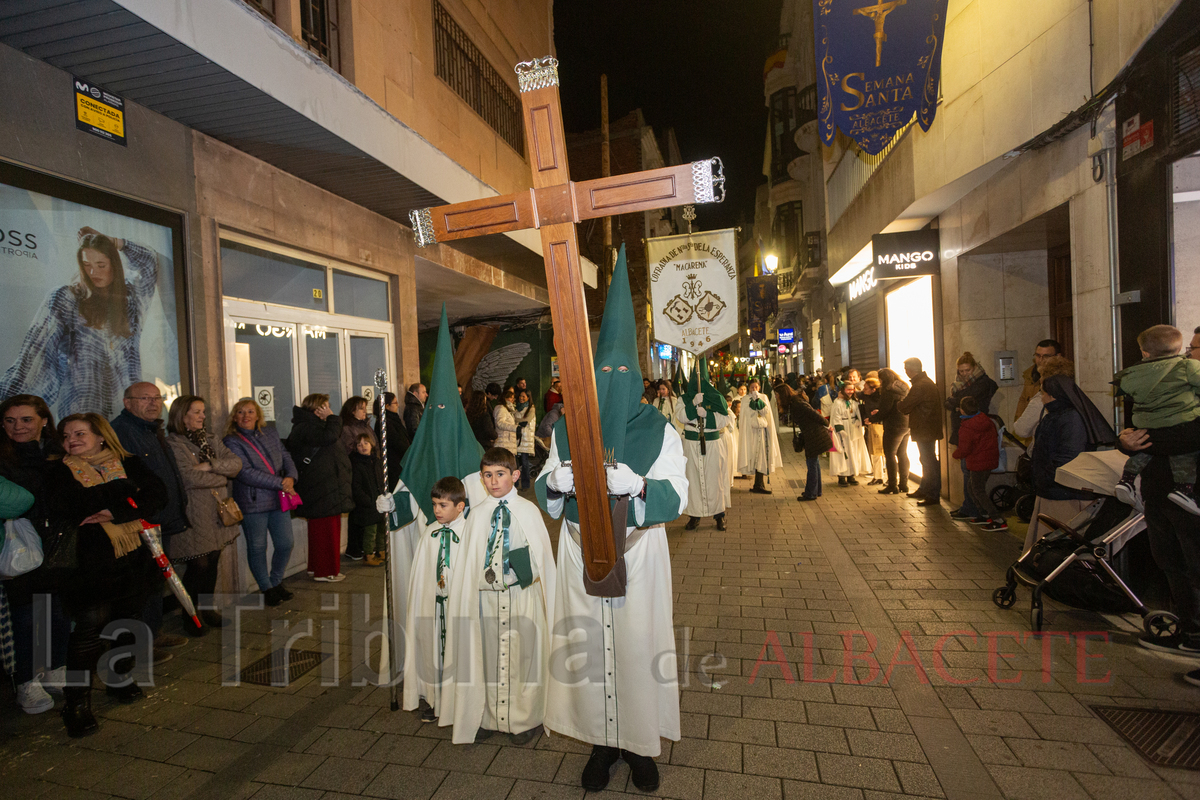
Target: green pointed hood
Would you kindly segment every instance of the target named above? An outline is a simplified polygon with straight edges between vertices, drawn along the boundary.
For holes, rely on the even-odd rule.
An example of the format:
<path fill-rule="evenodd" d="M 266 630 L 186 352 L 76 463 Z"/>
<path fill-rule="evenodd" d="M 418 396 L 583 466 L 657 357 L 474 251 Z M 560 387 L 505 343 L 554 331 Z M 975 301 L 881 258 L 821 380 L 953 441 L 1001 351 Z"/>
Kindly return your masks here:
<path fill-rule="evenodd" d="M 683 399 L 688 419 L 698 419 L 693 401 L 696 394 L 703 394 L 704 398 L 702 404 L 708 413 L 705 427 L 711 429 L 715 428 L 714 414 L 729 415 L 729 409 L 725 398 L 709 381 L 706 361 L 702 358 L 693 372 L 684 393 Z"/>
<path fill-rule="evenodd" d="M 438 338 L 434 358 L 428 398 L 412 443 L 401 462 L 401 478 L 428 520 L 434 519 L 430 493 L 434 484 L 443 477 L 452 476 L 461 479 L 479 470 L 483 449 L 475 438 L 459 397 L 446 310 L 443 304 Z M 403 517 L 406 509 L 397 507 Z"/>
<path fill-rule="evenodd" d="M 685 390 L 689 379 L 684 368 L 682 356 L 676 368 L 672 383 L 672 391 L 676 397 L 680 397 Z"/>
<path fill-rule="evenodd" d="M 625 463 L 639 475 L 645 475 L 659 456 L 666 425 L 663 415 L 651 405 L 641 403 L 643 388 L 637 347 L 635 319 L 628 277 L 625 248 L 621 245 L 607 297 L 594 360 L 596 384 L 604 449 L 619 463 Z M 558 454 L 563 461 L 571 459 L 565 417 L 559 419 L 554 428 Z M 575 497 L 570 496 L 564 512 L 569 520 L 579 522 Z M 536 486 L 540 504 L 545 507 L 545 481 L 539 480 Z"/>

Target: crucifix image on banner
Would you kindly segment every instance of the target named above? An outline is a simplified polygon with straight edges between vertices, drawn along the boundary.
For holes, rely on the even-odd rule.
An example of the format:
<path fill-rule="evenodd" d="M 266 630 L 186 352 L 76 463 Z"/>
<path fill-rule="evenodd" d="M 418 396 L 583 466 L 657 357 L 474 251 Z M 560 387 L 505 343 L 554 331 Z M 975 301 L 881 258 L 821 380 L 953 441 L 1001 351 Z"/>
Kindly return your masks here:
<path fill-rule="evenodd" d="M 418 246 L 529 228 L 540 230 L 554 329 L 554 342 L 564 389 L 564 410 L 574 473 L 585 568 L 593 583 L 608 577 L 617 561 L 608 492 L 590 333 L 575 224 L 583 220 L 689 204 L 719 202 L 724 199 L 724 175 L 720 159 L 714 158 L 675 166 L 575 183 L 570 179 L 560 101 L 557 59 L 545 57 L 516 65 L 532 181 L 528 191 L 413 211 L 410 217 Z"/>

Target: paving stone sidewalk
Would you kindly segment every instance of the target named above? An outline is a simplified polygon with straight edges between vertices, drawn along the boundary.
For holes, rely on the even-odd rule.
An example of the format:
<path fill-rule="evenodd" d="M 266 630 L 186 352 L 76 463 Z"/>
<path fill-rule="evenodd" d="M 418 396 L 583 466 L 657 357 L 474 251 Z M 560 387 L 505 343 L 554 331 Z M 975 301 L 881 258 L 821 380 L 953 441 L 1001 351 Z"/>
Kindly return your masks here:
<path fill-rule="evenodd" d="M 864 486 L 839 489 L 829 481 L 819 502 L 797 503 L 804 463 L 786 448 L 784 470 L 773 477 L 771 496 L 748 494 L 750 481 L 736 481 L 728 531 L 717 532 L 709 519 L 689 533 L 681 520 L 668 528 L 673 556 L 683 738 L 662 748 L 660 796 L 688 800 L 884 800 L 889 797 L 1050 799 L 1200 798 L 1200 773 L 1156 767 L 1143 760 L 1090 709 L 1096 705 L 1197 709 L 1200 691 L 1178 678 L 1190 663 L 1137 648 L 1131 626 L 1049 604 L 1043 637 L 1029 637 L 1028 593 L 1022 589 L 1015 608 L 1001 611 L 989 599 L 1021 547 L 1017 538 L 950 521 L 947 508 L 924 508 Z M 123 707 L 96 693 L 102 732 L 82 740 L 68 740 L 56 713 L 28 717 L 15 710 L 8 690 L 0 719 L 0 788 L 6 798 L 232 798 L 326 800 L 358 796 L 407 800 L 582 798 L 579 775 L 590 747 L 545 734 L 522 748 L 501 737 L 477 745 L 451 746 L 448 730 L 422 724 L 414 713 L 391 712 L 386 689 L 353 686 L 364 662 L 362 596 L 383 597 L 380 570 L 347 562 L 347 581 L 333 585 L 290 579 L 298 598 L 285 607 L 243 614 L 238 651 L 243 667 L 292 635 L 297 649 L 338 653 L 285 688 L 221 685 L 235 670 L 216 633 L 190 643 L 159 670 L 144 702 Z M 621 764 L 604 796 L 638 794 Z"/>

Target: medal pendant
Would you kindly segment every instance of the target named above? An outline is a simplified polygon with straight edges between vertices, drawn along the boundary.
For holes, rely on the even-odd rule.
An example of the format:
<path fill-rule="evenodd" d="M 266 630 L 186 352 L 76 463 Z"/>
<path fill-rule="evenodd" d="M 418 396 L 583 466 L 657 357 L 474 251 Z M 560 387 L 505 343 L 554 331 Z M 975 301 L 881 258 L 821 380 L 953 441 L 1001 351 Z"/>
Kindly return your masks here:
<path fill-rule="evenodd" d="M 446 588 L 445 587 L 445 581 L 444 577 L 439 576 L 438 583 L 438 587 L 442 589 Z"/>
<path fill-rule="evenodd" d="M 490 566 L 485 573 L 484 577 L 486 581 L 490 584 L 495 582 L 496 575 L 493 569 Z"/>

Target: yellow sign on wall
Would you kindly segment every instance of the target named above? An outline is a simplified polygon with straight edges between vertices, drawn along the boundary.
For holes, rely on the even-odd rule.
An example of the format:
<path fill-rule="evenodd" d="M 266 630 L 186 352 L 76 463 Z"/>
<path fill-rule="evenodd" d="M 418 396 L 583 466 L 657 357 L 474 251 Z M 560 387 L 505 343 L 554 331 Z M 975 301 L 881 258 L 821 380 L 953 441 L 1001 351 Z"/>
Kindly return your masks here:
<path fill-rule="evenodd" d="M 73 77 L 75 99 L 76 125 L 77 129 L 126 147 L 125 122 L 125 100 L 83 79 Z"/>

